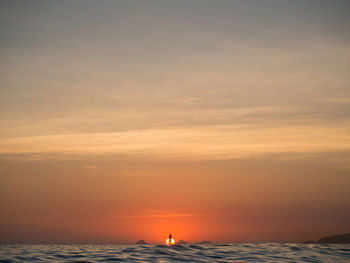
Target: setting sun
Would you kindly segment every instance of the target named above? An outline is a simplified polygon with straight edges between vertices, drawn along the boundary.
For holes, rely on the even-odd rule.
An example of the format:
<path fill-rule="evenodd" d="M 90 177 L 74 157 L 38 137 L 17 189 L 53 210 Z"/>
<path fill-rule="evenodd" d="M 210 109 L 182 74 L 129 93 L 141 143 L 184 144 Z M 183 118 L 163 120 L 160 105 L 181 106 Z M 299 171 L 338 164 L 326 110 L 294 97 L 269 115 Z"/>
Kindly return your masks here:
<path fill-rule="evenodd" d="M 166 239 L 166 243 L 167 245 L 171 245 L 175 244 L 175 240 L 173 239 L 171 234 L 169 234 L 169 236 L 167 240 Z"/>
<path fill-rule="evenodd" d="M 169 237 L 166 241 L 167 246 L 168 245 L 171 245 L 175 243 L 175 240 L 173 239 L 169 239 Z"/>

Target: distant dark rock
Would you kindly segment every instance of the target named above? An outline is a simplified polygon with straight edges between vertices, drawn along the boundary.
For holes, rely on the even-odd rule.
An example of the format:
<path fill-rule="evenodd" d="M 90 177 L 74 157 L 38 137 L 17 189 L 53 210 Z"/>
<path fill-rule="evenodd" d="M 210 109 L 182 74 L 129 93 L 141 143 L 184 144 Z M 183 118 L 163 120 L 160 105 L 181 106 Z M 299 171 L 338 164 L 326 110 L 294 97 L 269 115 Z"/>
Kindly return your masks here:
<path fill-rule="evenodd" d="M 189 243 L 183 240 L 179 240 L 179 241 L 175 243 L 179 245 L 185 245 Z"/>
<path fill-rule="evenodd" d="M 350 244 L 350 233 L 348 233 L 346 234 L 336 235 L 332 236 L 324 237 L 319 240 L 318 243 L 323 244 Z"/>
<path fill-rule="evenodd" d="M 140 245 L 149 244 L 144 241 L 144 240 L 140 240 L 136 242 L 136 245 Z"/>
<path fill-rule="evenodd" d="M 206 241 L 202 241 L 197 244 L 203 244 L 201 245 L 206 244 L 212 244 L 212 242 L 208 241 L 204 240 Z"/>
<path fill-rule="evenodd" d="M 306 240 L 308 241 L 304 241 L 303 244 L 316 244 L 316 242 L 312 240 Z"/>

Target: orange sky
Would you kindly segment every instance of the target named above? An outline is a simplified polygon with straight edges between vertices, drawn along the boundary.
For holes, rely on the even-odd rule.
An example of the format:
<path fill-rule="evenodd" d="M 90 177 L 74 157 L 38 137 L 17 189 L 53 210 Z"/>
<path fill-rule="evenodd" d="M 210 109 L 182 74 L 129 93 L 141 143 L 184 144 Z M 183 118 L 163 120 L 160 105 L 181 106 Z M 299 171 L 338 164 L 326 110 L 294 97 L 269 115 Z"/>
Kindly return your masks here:
<path fill-rule="evenodd" d="M 181 239 L 191 242 L 210 240 L 216 242 L 301 241 L 349 231 L 350 211 L 350 115 L 349 63 L 350 59 L 349 4 L 343 1 L 293 2 L 267 1 L 263 4 L 259 1 L 151 1 L 98 1 L 55 1 L 49 4 L 44 1 L 13 1 L 4 3 L 1 9 L 0 80 L 0 243 L 133 243 L 140 239 L 155 243 L 163 243 L 171 231 L 176 241 Z"/>
<path fill-rule="evenodd" d="M 101 156 L 89 157 L 94 160 L 94 166 L 84 166 L 89 160 L 68 160 L 2 161 L 1 207 L 3 212 L 1 219 L 3 241 L 44 242 L 115 242 L 132 243 L 138 239 L 144 239 L 150 242 L 160 243 L 171 230 L 175 238 L 190 241 L 199 241 L 205 239 L 219 242 L 242 241 L 298 241 L 330 233 L 346 231 L 349 215 L 346 208 L 349 198 L 348 188 L 349 180 L 346 171 L 335 169 L 328 156 L 312 155 L 301 160 L 285 160 L 275 156 L 270 157 L 219 161 L 167 161 L 133 160 L 118 156 Z"/>

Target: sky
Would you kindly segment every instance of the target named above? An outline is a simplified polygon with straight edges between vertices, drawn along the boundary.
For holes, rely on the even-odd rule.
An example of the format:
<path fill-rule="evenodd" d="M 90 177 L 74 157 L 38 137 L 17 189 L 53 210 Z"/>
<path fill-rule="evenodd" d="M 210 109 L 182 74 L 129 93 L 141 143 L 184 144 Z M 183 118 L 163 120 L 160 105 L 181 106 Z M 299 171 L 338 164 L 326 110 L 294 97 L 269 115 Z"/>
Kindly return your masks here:
<path fill-rule="evenodd" d="M 163 243 L 171 231 L 175 240 L 226 242 L 297 242 L 350 231 L 350 50 L 350 2 L 337 0 L 301 1 L 272 0 L 256 1 L 203 0 L 35 1 L 0 0 L 0 243 L 133 243 L 140 239 L 153 243 Z"/>

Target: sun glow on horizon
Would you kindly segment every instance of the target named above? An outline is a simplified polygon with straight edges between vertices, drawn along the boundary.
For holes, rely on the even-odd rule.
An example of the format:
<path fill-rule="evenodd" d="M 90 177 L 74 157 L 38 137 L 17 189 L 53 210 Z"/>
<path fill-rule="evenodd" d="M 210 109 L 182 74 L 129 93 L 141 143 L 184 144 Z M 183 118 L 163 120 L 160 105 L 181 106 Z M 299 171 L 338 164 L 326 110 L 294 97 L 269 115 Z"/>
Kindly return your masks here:
<path fill-rule="evenodd" d="M 171 245 L 175 244 L 175 240 L 173 238 L 169 239 L 169 237 L 166 241 L 167 246 L 168 245 Z"/>
<path fill-rule="evenodd" d="M 172 234 L 169 234 L 169 236 L 167 240 L 166 239 L 166 243 L 167 245 L 171 245 L 175 244 L 175 240 L 172 238 Z"/>

